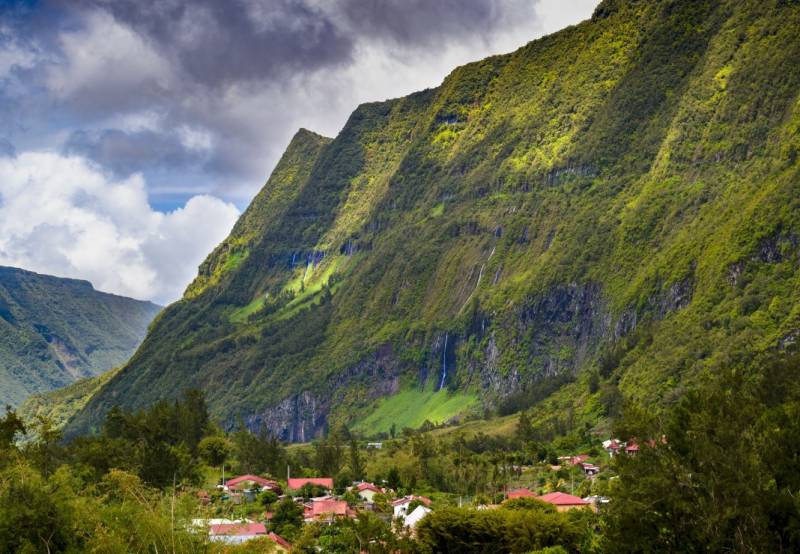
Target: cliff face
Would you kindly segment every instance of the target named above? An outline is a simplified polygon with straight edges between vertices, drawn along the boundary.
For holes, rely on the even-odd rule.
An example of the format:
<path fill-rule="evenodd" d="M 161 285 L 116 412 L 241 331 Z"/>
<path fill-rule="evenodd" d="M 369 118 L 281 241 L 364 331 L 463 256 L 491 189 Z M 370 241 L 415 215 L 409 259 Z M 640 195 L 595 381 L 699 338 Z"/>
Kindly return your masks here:
<path fill-rule="evenodd" d="M 161 308 L 153 304 L 95 291 L 89 282 L 53 277 L 9 267 L 0 267 L 0 403 L 16 405 L 32 394 L 44 392 L 72 383 L 82 378 L 96 375 L 126 362 L 144 337 L 148 325 Z"/>
<path fill-rule="evenodd" d="M 438 420 L 485 408 L 509 410 L 539 402 L 560 390 L 561 402 L 581 404 L 585 418 L 602 417 L 608 391 L 656 404 L 675 398 L 698 375 L 761 350 L 793 344 L 798 325 L 800 92 L 800 5 L 785 1 L 604 1 L 590 20 L 512 52 L 458 68 L 439 87 L 399 99 L 359 106 L 335 140 L 300 131 L 229 239 L 213 252 L 182 300 L 165 311 L 132 361 L 103 388 L 71 423 L 72 432 L 89 429 L 114 403 L 137 408 L 191 386 L 205 389 L 215 414 L 232 426 L 239 418 L 254 427 L 265 425 L 288 440 L 306 440 L 320 433 L 331 420 L 343 421 L 364 432 L 384 431 L 390 415 L 402 424 L 423 412 Z"/>

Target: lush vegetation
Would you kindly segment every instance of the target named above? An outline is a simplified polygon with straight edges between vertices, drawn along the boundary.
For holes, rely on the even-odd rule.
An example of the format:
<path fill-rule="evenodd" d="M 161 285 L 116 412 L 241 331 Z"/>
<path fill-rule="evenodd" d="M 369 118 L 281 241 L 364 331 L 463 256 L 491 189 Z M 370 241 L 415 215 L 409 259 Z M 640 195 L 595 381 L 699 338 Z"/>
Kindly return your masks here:
<path fill-rule="evenodd" d="M 266 433 L 253 434 L 245 429 L 223 434 L 210 418 L 202 394 L 190 390 L 177 402 L 162 402 L 140 413 L 111 409 L 98 435 L 65 442 L 49 420 L 41 416 L 27 426 L 11 408 L 0 420 L 0 550 L 7 552 L 269 552 L 276 548 L 274 541 L 264 538 L 233 548 L 208 541 L 205 528 L 189 522 L 212 517 L 262 519 L 270 530 L 291 541 L 296 552 L 432 554 L 442 552 L 474 553 L 727 552 L 792 552 L 800 548 L 800 480 L 794 467 L 800 453 L 800 387 L 795 379 L 800 366 L 800 355 L 792 349 L 756 355 L 750 361 L 704 375 L 696 387 L 675 404 L 657 414 L 636 402 L 625 402 L 611 423 L 615 435 L 641 447 L 635 455 L 608 456 L 595 432 L 574 430 L 550 438 L 553 430 L 529 413 L 472 424 L 397 430 L 377 451 L 342 426 L 310 444 L 287 447 Z M 297 500 L 266 490 L 239 504 L 215 489 L 224 464 L 228 475 L 250 473 L 276 477 L 289 465 L 294 476 L 334 475 L 334 491 L 356 514 L 351 517 L 305 523 L 301 502 L 328 492 L 313 484 L 290 492 Z M 597 513 L 586 508 L 558 513 L 553 506 L 531 497 L 504 501 L 507 491 L 522 486 L 537 494 L 559 491 L 581 496 L 596 495 L 609 500 Z M 432 498 L 431 511 L 411 533 L 393 518 L 390 500 L 408 493 Z M 349 486 L 364 479 L 386 487 L 367 509 Z M 601 472 L 591 477 L 567 459 L 582 452 Z M 201 503 L 197 490 L 211 490 L 208 502 Z"/>
<path fill-rule="evenodd" d="M 145 335 L 148 326 L 161 308 L 153 304 L 95 291 L 89 282 L 53 277 L 7 267 L 0 267 L 0 405 L 10 404 L 18 405 L 32 394 L 46 392 L 72 383 L 79 379 L 94 376 L 127 362 Z"/>
<path fill-rule="evenodd" d="M 604 431 L 629 400 L 659 411 L 674 405 L 705 376 L 747 363 L 753 355 L 796 342 L 800 314 L 798 289 L 800 148 L 800 40 L 800 5 L 785 1 L 604 1 L 591 20 L 531 43 L 517 51 L 457 68 L 440 87 L 394 100 L 360 106 L 333 141 L 302 130 L 229 239 L 212 254 L 184 299 L 164 311 L 136 356 L 94 396 L 68 427 L 70 434 L 96 428 L 114 403 L 137 409 L 189 386 L 205 390 L 212 414 L 229 430 L 242 421 L 254 428 L 264 425 L 286 440 L 305 441 L 341 424 L 367 432 L 386 432 L 393 401 L 379 399 L 399 393 L 398 407 L 423 411 L 429 407 L 406 391 L 447 389 L 456 398 L 478 397 L 478 403 L 460 402 L 441 419 L 468 418 L 527 409 L 543 440 Z M 401 422 L 425 421 L 425 413 L 407 414 Z"/>

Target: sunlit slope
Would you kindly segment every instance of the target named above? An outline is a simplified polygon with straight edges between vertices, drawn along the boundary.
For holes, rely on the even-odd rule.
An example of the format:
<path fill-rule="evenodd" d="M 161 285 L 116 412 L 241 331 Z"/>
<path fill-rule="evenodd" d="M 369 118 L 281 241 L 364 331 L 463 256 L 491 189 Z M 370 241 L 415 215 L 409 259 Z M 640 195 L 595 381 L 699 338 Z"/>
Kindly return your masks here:
<path fill-rule="evenodd" d="M 205 389 L 214 412 L 230 426 L 241 420 L 253 427 L 265 425 L 288 440 L 308 440 L 335 419 L 372 432 L 387 429 L 369 413 L 392 402 L 381 397 L 444 388 L 454 398 L 476 398 L 475 402 L 454 402 L 445 419 L 470 411 L 515 409 L 536 403 L 577 379 L 591 383 L 591 390 L 580 389 L 581 412 L 601 418 L 627 395 L 658 405 L 679 396 L 699 373 L 744 359 L 765 348 L 787 348 L 796 340 L 798 325 L 800 90 L 800 6 L 793 2 L 612 1 L 602 3 L 592 19 L 509 53 L 457 68 L 439 87 L 403 98 L 360 106 L 333 141 L 302 130 L 230 238 L 211 255 L 184 299 L 166 310 L 133 360 L 100 391 L 72 423 L 72 431 L 89 429 L 114 403 L 136 408 L 193 386 Z M 413 401 L 408 410 L 426 411 L 428 403 Z M 421 412 L 408 421 L 426 420 Z"/>

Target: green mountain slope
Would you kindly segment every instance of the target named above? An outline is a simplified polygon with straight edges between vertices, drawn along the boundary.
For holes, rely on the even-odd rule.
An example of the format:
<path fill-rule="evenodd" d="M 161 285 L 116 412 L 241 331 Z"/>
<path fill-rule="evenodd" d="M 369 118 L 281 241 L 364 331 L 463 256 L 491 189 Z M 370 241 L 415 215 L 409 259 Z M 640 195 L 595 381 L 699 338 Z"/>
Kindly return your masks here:
<path fill-rule="evenodd" d="M 673 401 L 700 374 L 769 348 L 785 348 L 797 339 L 800 319 L 800 164 L 800 4 L 789 1 L 662 1 L 606 0 L 590 20 L 531 43 L 517 51 L 457 68 L 439 87 L 394 100 L 359 106 L 333 141 L 301 130 L 230 238 L 209 257 L 184 299 L 166 309 L 132 361 L 108 382 L 70 424 L 71 433 L 90 429 L 114 403 L 137 408 L 191 386 L 206 390 L 213 412 L 231 426 L 240 418 L 253 427 L 265 425 L 288 440 L 305 441 L 336 420 L 370 432 L 385 431 L 391 420 L 421 421 L 429 410 L 439 421 L 466 412 L 499 408 L 504 412 L 548 399 L 570 425 L 608 415 L 624 396 L 656 406 Z"/>
<path fill-rule="evenodd" d="M 0 403 L 16 405 L 32 394 L 47 391 L 64 386 L 82 378 L 93 376 L 126 362 L 144 337 L 148 325 L 161 308 L 154 304 L 96 291 L 89 282 L 53 277 L 8 267 L 0 267 Z"/>

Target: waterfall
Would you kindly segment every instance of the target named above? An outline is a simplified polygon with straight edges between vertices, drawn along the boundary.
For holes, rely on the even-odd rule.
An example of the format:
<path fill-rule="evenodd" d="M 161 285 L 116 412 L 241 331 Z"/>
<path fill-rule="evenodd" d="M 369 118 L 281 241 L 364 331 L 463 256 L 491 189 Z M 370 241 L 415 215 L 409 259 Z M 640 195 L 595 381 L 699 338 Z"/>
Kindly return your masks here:
<path fill-rule="evenodd" d="M 441 390 L 444 386 L 445 381 L 447 373 L 446 365 L 447 347 L 448 338 L 448 334 L 446 332 L 445 336 L 443 352 L 443 369 L 440 383 L 438 391 Z"/>

